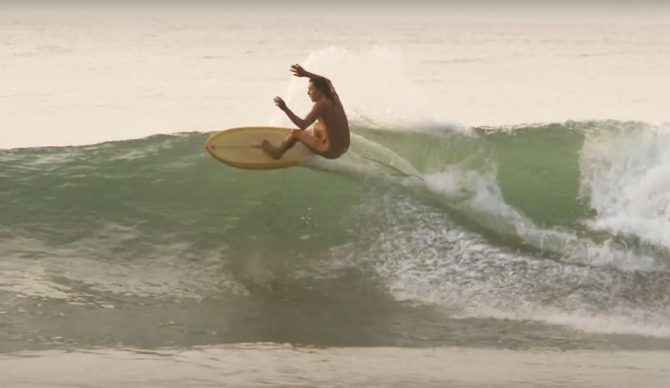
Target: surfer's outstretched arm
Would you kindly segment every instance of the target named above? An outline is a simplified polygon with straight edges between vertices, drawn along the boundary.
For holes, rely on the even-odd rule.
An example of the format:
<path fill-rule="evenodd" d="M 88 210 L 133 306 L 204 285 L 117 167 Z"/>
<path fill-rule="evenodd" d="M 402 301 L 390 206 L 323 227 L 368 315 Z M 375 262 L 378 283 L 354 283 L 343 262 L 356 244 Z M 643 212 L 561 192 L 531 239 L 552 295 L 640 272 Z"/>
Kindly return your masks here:
<path fill-rule="evenodd" d="M 316 102 L 307 116 L 303 119 L 298 116 L 288 108 L 283 100 L 279 97 L 275 97 L 274 101 L 277 106 L 283 111 L 296 126 L 302 130 L 306 129 L 308 127 L 312 124 L 321 116 L 324 109 L 324 102 Z"/>
<path fill-rule="evenodd" d="M 297 77 L 306 77 L 311 79 L 315 79 L 320 78 L 326 81 L 332 94 L 336 96 L 337 94 L 332 83 L 329 79 L 325 77 L 308 71 L 303 68 L 298 64 L 291 65 L 291 72 Z"/>

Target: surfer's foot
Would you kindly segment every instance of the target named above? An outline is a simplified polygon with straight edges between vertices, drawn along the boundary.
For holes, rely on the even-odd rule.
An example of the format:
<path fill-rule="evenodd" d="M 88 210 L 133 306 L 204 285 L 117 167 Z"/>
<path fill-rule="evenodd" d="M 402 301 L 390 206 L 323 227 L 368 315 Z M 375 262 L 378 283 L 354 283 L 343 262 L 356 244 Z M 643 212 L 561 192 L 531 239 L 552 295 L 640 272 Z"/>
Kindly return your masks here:
<path fill-rule="evenodd" d="M 261 148 L 269 155 L 274 159 L 277 160 L 281 158 L 282 154 L 281 150 L 275 147 L 267 140 L 263 140 L 261 144 Z"/>

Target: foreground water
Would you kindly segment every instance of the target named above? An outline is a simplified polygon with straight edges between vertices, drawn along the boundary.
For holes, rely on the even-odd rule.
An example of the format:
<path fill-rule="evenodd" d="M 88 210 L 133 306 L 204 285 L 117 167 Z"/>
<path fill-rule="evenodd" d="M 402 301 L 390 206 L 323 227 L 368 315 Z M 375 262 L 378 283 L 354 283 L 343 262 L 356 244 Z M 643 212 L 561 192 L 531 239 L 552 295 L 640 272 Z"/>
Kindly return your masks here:
<path fill-rule="evenodd" d="M 624 387 L 634 385 L 649 387 L 665 387 L 670 380 L 667 352 L 628 352 L 608 353 L 588 351 L 562 351 L 550 350 L 521 351 L 454 348 L 420 349 L 379 347 L 369 348 L 320 348 L 270 344 L 241 344 L 233 346 L 196 348 L 187 350 L 164 349 L 156 351 L 141 351 L 129 349 L 101 349 L 73 352 L 53 351 L 36 353 L 26 352 L 0 357 L 0 383 L 17 388 L 51 386 L 99 387 L 103 386 L 180 387 L 232 386 L 239 387 L 265 386 L 310 387 L 403 387 L 410 386 L 433 387 L 579 387 Z"/>

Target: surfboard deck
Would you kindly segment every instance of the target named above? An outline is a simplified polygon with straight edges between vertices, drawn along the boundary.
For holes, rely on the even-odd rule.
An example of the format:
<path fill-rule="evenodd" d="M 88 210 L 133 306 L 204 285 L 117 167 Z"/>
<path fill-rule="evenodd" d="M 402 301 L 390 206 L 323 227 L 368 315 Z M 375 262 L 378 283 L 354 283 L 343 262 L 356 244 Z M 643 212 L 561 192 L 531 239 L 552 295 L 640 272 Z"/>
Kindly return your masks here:
<path fill-rule="evenodd" d="M 206 151 L 218 161 L 237 168 L 248 169 L 274 169 L 294 166 L 304 161 L 313 155 L 309 149 L 299 142 L 285 153 L 280 160 L 274 160 L 264 151 L 260 147 L 261 142 L 266 139 L 275 146 L 279 146 L 292 129 L 280 127 L 240 127 L 225 130 L 211 135 L 204 144 Z"/>

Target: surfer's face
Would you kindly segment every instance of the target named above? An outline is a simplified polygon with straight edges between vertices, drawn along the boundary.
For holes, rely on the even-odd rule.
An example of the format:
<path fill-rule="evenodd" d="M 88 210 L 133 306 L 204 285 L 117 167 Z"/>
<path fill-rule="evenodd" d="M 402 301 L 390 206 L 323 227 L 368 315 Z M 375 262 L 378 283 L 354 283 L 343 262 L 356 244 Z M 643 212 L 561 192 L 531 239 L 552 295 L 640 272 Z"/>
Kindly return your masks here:
<path fill-rule="evenodd" d="M 309 82 L 308 87 L 308 93 L 307 93 L 312 101 L 315 102 L 319 100 L 323 97 L 323 93 L 318 89 L 315 86 L 312 82 Z"/>

